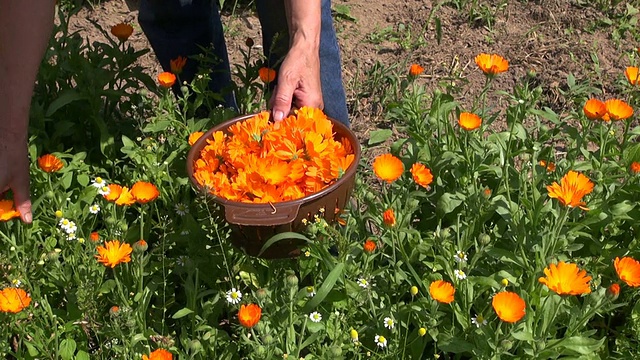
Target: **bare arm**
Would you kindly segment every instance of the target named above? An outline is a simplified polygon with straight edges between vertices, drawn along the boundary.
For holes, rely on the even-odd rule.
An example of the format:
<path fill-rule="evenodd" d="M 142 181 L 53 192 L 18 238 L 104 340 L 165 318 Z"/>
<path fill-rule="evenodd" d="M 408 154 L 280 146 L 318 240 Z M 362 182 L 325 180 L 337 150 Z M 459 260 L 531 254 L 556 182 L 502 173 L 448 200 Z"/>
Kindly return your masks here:
<path fill-rule="evenodd" d="M 320 66 L 319 53 L 321 26 L 321 0 L 285 0 L 285 10 L 287 15 L 290 38 L 290 48 L 281 66 L 277 84 L 271 101 L 275 120 L 280 120 L 288 114 L 292 106 L 308 106 L 323 108 L 323 102 L 320 78 Z"/>
<path fill-rule="evenodd" d="M 0 0 L 0 79 L 4 79 L 0 91 L 0 194 L 9 189 L 13 190 L 15 202 L 23 221 L 29 223 L 32 219 L 29 192 L 29 164 L 27 146 L 29 111 L 34 84 L 39 66 L 51 33 L 54 14 L 54 0 Z"/>

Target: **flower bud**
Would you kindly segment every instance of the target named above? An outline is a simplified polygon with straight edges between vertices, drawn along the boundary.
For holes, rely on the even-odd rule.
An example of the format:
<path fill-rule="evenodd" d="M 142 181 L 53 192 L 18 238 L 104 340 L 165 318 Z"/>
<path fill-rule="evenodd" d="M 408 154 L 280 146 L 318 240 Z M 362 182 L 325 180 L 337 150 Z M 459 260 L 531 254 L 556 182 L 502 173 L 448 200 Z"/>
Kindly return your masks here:
<path fill-rule="evenodd" d="M 427 330 L 423 327 L 422 327 L 420 329 L 419 327 L 418 333 L 420 337 L 421 335 L 421 337 L 426 335 Z"/>
<path fill-rule="evenodd" d="M 417 286 L 413 286 L 410 288 L 410 292 L 412 296 L 416 296 L 417 295 L 419 290 L 418 290 Z"/>
<path fill-rule="evenodd" d="M 203 347 L 200 341 L 196 339 L 189 341 L 189 349 L 193 352 L 191 353 L 195 354 L 199 352 L 202 351 Z"/>
<path fill-rule="evenodd" d="M 294 274 L 290 274 L 286 276 L 286 282 L 289 286 L 293 287 L 297 287 L 298 283 L 298 277 Z"/>
<path fill-rule="evenodd" d="M 63 212 L 60 210 L 56 210 L 55 215 L 58 218 L 62 218 L 63 216 Z"/>
<path fill-rule="evenodd" d="M 509 284 L 509 280 L 505 278 L 503 278 L 501 282 L 504 287 L 507 287 Z"/>
<path fill-rule="evenodd" d="M 59 256 L 59 253 L 55 251 L 54 251 L 47 253 L 47 258 L 49 261 L 53 261 L 58 260 Z"/>
<path fill-rule="evenodd" d="M 616 300 L 618 297 L 620 292 L 620 288 L 619 284 L 615 283 L 613 283 L 608 287 L 606 292 L 607 294 L 611 299 L 612 300 Z"/>
<path fill-rule="evenodd" d="M 264 343 L 267 345 L 271 344 L 275 341 L 274 340 L 273 336 L 269 335 L 266 335 L 263 339 Z"/>
<path fill-rule="evenodd" d="M 485 246 L 489 244 L 491 240 L 491 237 L 487 234 L 483 233 L 478 235 L 477 239 L 480 244 L 485 245 Z"/>
<path fill-rule="evenodd" d="M 148 245 L 146 241 L 144 239 L 140 239 L 140 240 L 134 243 L 133 246 L 134 251 L 140 252 L 144 252 L 148 249 Z"/>
<path fill-rule="evenodd" d="M 120 310 L 121 309 L 117 306 L 115 305 L 110 308 L 109 313 L 112 316 L 114 316 L 118 314 Z"/>
<path fill-rule="evenodd" d="M 190 95 L 189 94 L 189 88 L 186 86 L 181 86 L 180 89 L 182 94 L 186 96 Z"/>
<path fill-rule="evenodd" d="M 245 45 L 250 48 L 254 46 L 254 41 L 251 37 L 247 37 L 245 41 Z"/>
<path fill-rule="evenodd" d="M 268 296 L 268 295 L 267 291 L 263 288 L 260 288 L 256 290 L 254 296 L 259 300 L 265 300 Z"/>
<path fill-rule="evenodd" d="M 350 332 L 350 336 L 353 342 L 357 342 L 359 339 L 358 333 L 355 329 L 351 329 Z"/>
<path fill-rule="evenodd" d="M 259 345 L 256 349 L 256 354 L 258 358 L 266 358 L 267 352 L 266 348 L 262 345 Z"/>
<path fill-rule="evenodd" d="M 48 199 L 54 199 L 55 197 L 55 193 L 52 191 L 50 190 L 45 193 L 45 197 Z"/>
<path fill-rule="evenodd" d="M 338 345 L 334 345 L 330 347 L 329 351 L 333 359 L 340 358 L 342 355 L 342 351 L 341 347 L 337 346 Z"/>

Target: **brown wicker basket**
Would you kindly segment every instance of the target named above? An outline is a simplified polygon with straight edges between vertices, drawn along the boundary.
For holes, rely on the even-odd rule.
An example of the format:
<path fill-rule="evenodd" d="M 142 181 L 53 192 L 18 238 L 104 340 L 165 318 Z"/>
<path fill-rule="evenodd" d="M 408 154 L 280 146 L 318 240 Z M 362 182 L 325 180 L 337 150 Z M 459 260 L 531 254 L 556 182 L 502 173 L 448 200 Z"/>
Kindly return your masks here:
<path fill-rule="evenodd" d="M 187 171 L 192 184 L 198 191 L 206 193 L 208 197 L 218 204 L 224 213 L 224 217 L 231 227 L 231 243 L 235 246 L 242 249 L 249 255 L 268 259 L 296 257 L 300 255 L 300 248 L 304 243 L 297 239 L 286 239 L 276 242 L 260 255 L 260 253 L 265 243 L 274 235 L 285 232 L 302 232 L 306 226 L 302 220 L 313 221 L 315 215 L 323 216 L 328 223 L 333 223 L 349 199 L 354 186 L 356 172 L 361 156 L 361 150 L 360 145 L 355 135 L 348 127 L 334 119 L 330 119 L 333 124 L 334 138 L 339 139 L 344 138 L 348 139 L 354 151 L 354 161 L 344 175 L 333 184 L 316 193 L 300 199 L 271 204 L 259 204 L 236 202 L 212 195 L 202 188 L 194 178 L 193 164 L 206 144 L 206 139 L 210 138 L 214 132 L 221 131 L 226 132 L 232 124 L 256 116 L 252 114 L 235 118 L 225 122 L 211 129 L 194 144 L 188 154 L 187 161 Z"/>

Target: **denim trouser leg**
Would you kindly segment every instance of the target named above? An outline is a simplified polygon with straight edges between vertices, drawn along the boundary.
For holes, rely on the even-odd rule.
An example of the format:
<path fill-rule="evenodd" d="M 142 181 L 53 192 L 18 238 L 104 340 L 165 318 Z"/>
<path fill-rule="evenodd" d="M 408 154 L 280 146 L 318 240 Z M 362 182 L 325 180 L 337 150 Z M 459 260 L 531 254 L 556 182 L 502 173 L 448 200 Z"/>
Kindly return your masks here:
<path fill-rule="evenodd" d="M 161 65 L 165 71 L 170 71 L 170 60 L 182 56 L 189 57 L 203 53 L 199 46 L 206 47 L 213 45 L 215 55 L 218 59 L 211 75 L 210 89 L 214 92 L 223 94 L 226 106 L 237 108 L 234 97 L 229 88 L 231 81 L 231 75 L 225 39 L 217 5 L 217 1 L 205 0 L 141 0 L 140 4 L 139 19 L 140 24 L 152 47 Z M 198 70 L 198 63 L 192 59 L 188 59 L 180 77 L 181 81 L 191 81 Z M 176 84 L 173 89 L 179 95 L 180 84 Z"/>
<path fill-rule="evenodd" d="M 328 116 L 340 121 L 345 124 L 350 125 L 346 102 L 346 97 L 342 81 L 340 52 L 331 14 L 331 0 L 322 0 L 320 52 L 320 65 L 321 81 L 324 105 L 324 111 Z M 280 64 L 288 48 L 289 40 L 286 17 L 283 0 L 256 0 L 256 5 L 262 28 L 264 52 L 268 59 L 271 66 Z M 275 39 L 275 43 L 271 40 Z"/>

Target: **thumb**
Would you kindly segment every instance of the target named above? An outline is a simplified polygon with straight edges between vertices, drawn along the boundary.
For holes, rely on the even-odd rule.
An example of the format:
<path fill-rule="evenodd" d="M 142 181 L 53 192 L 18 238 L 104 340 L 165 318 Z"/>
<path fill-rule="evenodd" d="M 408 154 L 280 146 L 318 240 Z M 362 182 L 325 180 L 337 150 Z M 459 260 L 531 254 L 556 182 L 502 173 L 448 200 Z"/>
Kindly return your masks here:
<path fill-rule="evenodd" d="M 20 212 L 21 219 L 25 223 L 31 223 L 32 221 L 31 203 L 29 191 L 29 180 L 27 179 L 23 181 L 17 181 L 16 187 L 13 187 L 14 198 L 14 202 L 16 206 L 16 210 Z"/>
<path fill-rule="evenodd" d="M 282 82 L 277 85 L 274 90 L 274 93 L 272 97 L 272 110 L 273 116 L 275 121 L 280 121 L 284 119 L 286 115 L 290 112 L 293 98 L 293 94 L 295 87 L 290 84 L 286 82 Z"/>

